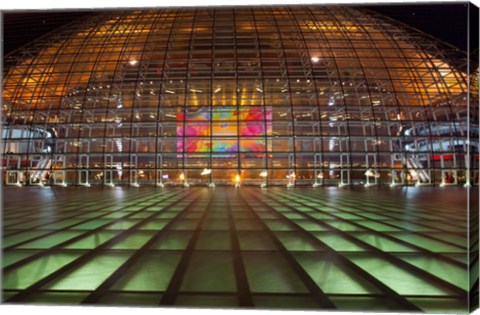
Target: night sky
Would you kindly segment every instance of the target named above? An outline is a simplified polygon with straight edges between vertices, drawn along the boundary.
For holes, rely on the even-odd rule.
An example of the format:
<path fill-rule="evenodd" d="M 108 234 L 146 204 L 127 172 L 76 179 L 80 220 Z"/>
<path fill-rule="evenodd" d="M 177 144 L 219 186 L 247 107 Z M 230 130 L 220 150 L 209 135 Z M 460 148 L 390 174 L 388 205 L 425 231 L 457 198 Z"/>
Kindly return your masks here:
<path fill-rule="evenodd" d="M 423 32 L 431 35 L 458 48 L 463 51 L 467 51 L 468 47 L 472 51 L 478 50 L 478 44 L 479 36 L 478 27 L 479 19 L 478 8 L 470 4 L 470 12 L 471 32 L 470 36 L 471 40 L 470 47 L 467 46 L 467 26 L 468 4 L 463 3 L 443 4 L 421 5 L 413 5 L 415 4 L 403 5 L 393 4 L 388 6 L 382 5 L 376 5 L 362 6 L 390 17 L 418 29 Z M 93 13 L 87 11 L 65 12 L 45 11 L 42 13 L 4 13 L 4 54 L 6 54 L 38 37 L 43 35 L 71 21 Z"/>
<path fill-rule="evenodd" d="M 405 5 L 373 6 L 368 8 L 402 22 L 432 36 L 450 44 L 464 51 L 468 50 L 473 51 L 479 46 L 479 13 L 478 8 L 471 4 L 469 13 L 467 4 L 437 4 L 433 5 Z M 470 12 L 470 24 L 471 26 L 470 41 L 470 47 L 467 48 L 467 16 Z"/>

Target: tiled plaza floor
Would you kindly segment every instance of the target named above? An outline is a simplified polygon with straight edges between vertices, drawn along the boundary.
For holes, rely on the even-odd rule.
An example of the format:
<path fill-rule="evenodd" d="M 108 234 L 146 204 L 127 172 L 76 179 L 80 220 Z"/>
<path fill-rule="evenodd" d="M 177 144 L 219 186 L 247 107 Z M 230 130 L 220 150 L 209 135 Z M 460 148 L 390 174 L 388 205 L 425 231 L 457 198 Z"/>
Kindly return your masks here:
<path fill-rule="evenodd" d="M 3 236 L 3 283 L 4 303 L 143 305 L 153 306 L 157 305 L 300 309 L 385 310 L 466 312 L 468 284 L 467 271 L 467 196 L 464 188 L 306 188 L 287 189 L 283 188 L 221 187 L 210 189 L 202 187 L 161 189 L 153 188 L 4 187 Z"/>

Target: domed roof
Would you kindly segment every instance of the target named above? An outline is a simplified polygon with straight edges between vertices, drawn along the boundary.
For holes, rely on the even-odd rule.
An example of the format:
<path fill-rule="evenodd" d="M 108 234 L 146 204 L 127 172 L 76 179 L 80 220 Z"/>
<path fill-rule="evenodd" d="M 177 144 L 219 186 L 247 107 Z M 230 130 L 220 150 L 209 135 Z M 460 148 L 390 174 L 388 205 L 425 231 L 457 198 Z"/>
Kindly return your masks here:
<path fill-rule="evenodd" d="M 445 101 L 456 103 L 455 97 L 466 92 L 465 74 L 453 68 L 438 44 L 418 33 L 413 33 L 360 9 L 334 6 L 324 7 L 295 6 L 291 7 L 170 9 L 106 12 L 66 27 L 37 41 L 34 45 L 24 49 L 17 65 L 9 68 L 4 81 L 4 99 L 7 105 L 13 103 L 16 107 L 62 109 L 73 107 L 72 94 L 89 92 L 88 87 L 102 86 L 103 92 L 87 93 L 101 103 L 109 103 L 105 95 L 111 96 L 117 92 L 111 86 L 121 81 L 124 106 L 133 106 L 137 93 L 144 97 L 140 102 L 148 106 L 159 102 L 163 105 L 183 104 L 185 95 L 196 93 L 195 102 L 205 101 L 223 105 L 225 97 L 236 98 L 240 104 L 257 103 L 259 98 L 266 103 L 277 93 L 288 93 L 291 105 L 310 103 L 326 106 L 332 97 L 350 106 L 382 103 L 386 106 L 413 106 L 438 105 Z M 146 82 L 154 81 L 148 88 L 139 85 Z M 272 106 L 279 101 L 273 99 Z M 244 100 L 247 95 L 250 101 Z"/>

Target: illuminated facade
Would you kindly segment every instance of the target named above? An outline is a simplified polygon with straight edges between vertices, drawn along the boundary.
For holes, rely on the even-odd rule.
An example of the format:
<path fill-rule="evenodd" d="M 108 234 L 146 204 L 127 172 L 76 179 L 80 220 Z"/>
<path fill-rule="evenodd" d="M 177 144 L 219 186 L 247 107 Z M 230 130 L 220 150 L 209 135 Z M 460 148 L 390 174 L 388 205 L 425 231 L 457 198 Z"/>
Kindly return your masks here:
<path fill-rule="evenodd" d="M 105 185 L 193 185 L 197 184 L 278 185 L 375 185 L 472 184 L 478 182 L 478 172 L 466 170 L 478 168 L 478 133 L 478 97 L 478 91 L 469 94 L 467 56 L 426 36 L 362 9 L 345 7 L 292 6 L 292 7 L 169 9 L 103 12 L 67 26 L 6 57 L 3 87 L 3 162 L 6 184 Z"/>

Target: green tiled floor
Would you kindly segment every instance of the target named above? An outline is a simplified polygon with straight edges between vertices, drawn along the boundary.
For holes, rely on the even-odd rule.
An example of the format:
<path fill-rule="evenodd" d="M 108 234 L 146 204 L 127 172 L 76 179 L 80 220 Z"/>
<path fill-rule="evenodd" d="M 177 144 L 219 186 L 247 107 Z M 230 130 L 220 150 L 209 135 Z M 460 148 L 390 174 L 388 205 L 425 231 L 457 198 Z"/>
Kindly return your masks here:
<path fill-rule="evenodd" d="M 261 189 L 250 187 L 235 189 L 231 187 L 177 189 L 133 188 L 76 188 L 4 187 L 3 240 L 3 283 L 4 303 L 15 303 L 208 306 L 296 309 L 382 310 L 437 311 L 457 313 L 467 311 L 467 233 L 466 190 L 459 188 L 397 188 L 347 189 L 331 188 Z"/>

